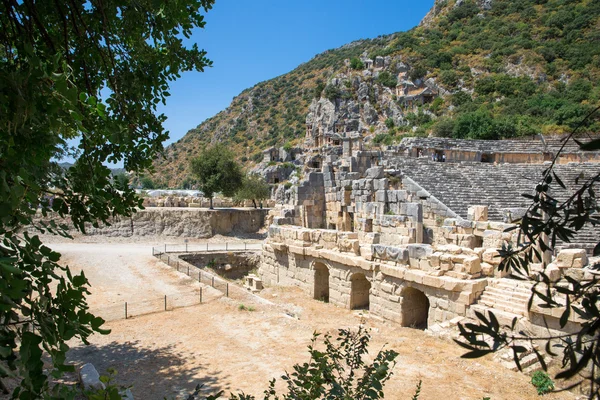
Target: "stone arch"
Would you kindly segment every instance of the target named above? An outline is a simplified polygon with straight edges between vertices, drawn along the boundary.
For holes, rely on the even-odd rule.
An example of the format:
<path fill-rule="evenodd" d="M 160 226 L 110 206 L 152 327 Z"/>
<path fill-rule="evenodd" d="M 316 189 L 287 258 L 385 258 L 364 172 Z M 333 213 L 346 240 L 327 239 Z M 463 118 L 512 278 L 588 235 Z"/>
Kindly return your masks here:
<path fill-rule="evenodd" d="M 354 273 L 350 279 L 351 284 L 350 303 L 350 309 L 364 309 L 368 310 L 370 303 L 370 292 L 371 284 L 363 273 Z"/>
<path fill-rule="evenodd" d="M 319 300 L 327 302 L 329 301 L 329 268 L 325 263 L 317 261 L 313 263 L 312 268 L 314 272 L 314 277 L 313 298 Z"/>
<path fill-rule="evenodd" d="M 402 318 L 402 326 L 407 327 L 411 327 L 419 329 L 427 329 L 428 325 L 428 317 L 430 305 L 429 300 L 423 292 L 417 289 L 411 287 L 407 287 L 402 292 L 402 304 L 401 308 Z"/>

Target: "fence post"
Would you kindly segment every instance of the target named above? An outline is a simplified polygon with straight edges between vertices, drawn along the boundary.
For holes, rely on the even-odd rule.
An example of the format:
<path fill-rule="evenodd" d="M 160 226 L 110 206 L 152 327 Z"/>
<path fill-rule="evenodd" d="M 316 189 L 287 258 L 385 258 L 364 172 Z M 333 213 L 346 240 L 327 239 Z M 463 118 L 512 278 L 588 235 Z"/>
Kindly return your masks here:
<path fill-rule="evenodd" d="M 185 245 L 186 253 L 188 252 L 188 244 L 186 241 Z"/>
<path fill-rule="evenodd" d="M 154 247 L 152 247 L 152 256 L 154 256 Z"/>
<path fill-rule="evenodd" d="M 229 297 L 229 283 L 227 283 L 226 286 L 226 297 Z"/>
<path fill-rule="evenodd" d="M 228 248 L 228 242 L 226 242 L 226 249 L 225 249 L 227 252 Z"/>
<path fill-rule="evenodd" d="M 200 287 L 200 304 L 202 304 L 202 287 Z"/>
<path fill-rule="evenodd" d="M 208 249 L 209 245 L 207 241 L 206 246 L 206 250 L 208 253 Z"/>
<path fill-rule="evenodd" d="M 214 289 L 214 276 L 212 276 L 212 281 L 211 285 Z"/>
<path fill-rule="evenodd" d="M 189 264 L 187 270 L 187 275 L 190 276 L 190 269 Z"/>
<path fill-rule="evenodd" d="M 170 256 L 167 256 L 167 264 L 170 265 Z"/>
<path fill-rule="evenodd" d="M 127 302 L 125 302 L 125 309 L 124 307 L 125 311 L 125 319 L 127 319 Z"/>
<path fill-rule="evenodd" d="M 165 295 L 164 298 L 164 310 L 167 311 L 167 295 Z"/>

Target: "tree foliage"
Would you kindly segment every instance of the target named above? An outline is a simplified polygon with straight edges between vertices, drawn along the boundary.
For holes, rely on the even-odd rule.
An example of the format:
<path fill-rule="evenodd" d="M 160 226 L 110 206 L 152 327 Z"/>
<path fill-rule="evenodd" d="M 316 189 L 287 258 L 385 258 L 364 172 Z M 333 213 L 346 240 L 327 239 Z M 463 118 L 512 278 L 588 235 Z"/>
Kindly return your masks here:
<path fill-rule="evenodd" d="M 242 184 L 243 178 L 243 174 L 240 167 L 234 159 L 233 154 L 220 143 L 203 151 L 195 158 L 191 159 L 191 168 L 192 174 L 197 178 L 199 187 L 203 194 L 210 199 L 210 208 L 213 209 L 212 200 L 215 193 L 221 193 L 225 196 L 229 197 L 233 197 Z"/>
<path fill-rule="evenodd" d="M 238 191 L 236 192 L 235 197 L 238 200 L 252 200 L 255 209 L 257 207 L 256 201 L 260 201 L 270 198 L 271 192 L 271 187 L 259 174 L 249 174 L 244 177 L 242 184 Z M 261 206 L 262 209 L 262 202 Z"/>
<path fill-rule="evenodd" d="M 0 227 L 0 381 L 9 376 L 20 381 L 13 398 L 64 398 L 63 387 L 57 386 L 49 393 L 49 377 L 56 377 L 73 368 L 65 364 L 66 341 L 77 338 L 83 341 L 93 332 L 102 332 L 102 320 L 89 313 L 85 300 L 88 281 L 84 274 L 75 275 L 58 263 L 60 255 L 42 244 L 38 236 L 23 231 L 23 226 L 32 225 L 40 232 L 68 236 L 66 229 L 55 222 L 33 223 L 36 210 L 49 219 L 51 210 L 61 217 L 69 217 L 76 229 L 84 232 L 86 223 L 107 225 L 114 215 L 130 216 L 142 204 L 131 188 L 117 188 L 105 163 L 121 162 L 126 170 L 137 173 L 149 168 L 167 135 L 162 126 L 166 116 L 157 113 L 157 106 L 169 96 L 169 83 L 186 71 L 201 71 L 211 63 L 197 46 L 185 47 L 181 36 L 189 37 L 193 29 L 205 25 L 201 9 L 209 10 L 213 0 L 187 0 L 171 2 L 97 0 L 60 2 L 5 1 L 0 19 Z M 64 156 L 78 159 L 69 170 L 61 170 L 54 161 Z M 51 358 L 48 374 L 41 357 L 45 351 Z M 80 144 L 72 145 L 71 139 L 77 139 Z"/>
<path fill-rule="evenodd" d="M 596 192 L 600 183 L 600 170 L 588 176 L 579 176 L 572 182 L 563 181 L 554 171 L 554 167 L 562 151 L 562 147 L 551 164 L 546 168 L 533 194 L 523 194 L 532 202 L 527 212 L 514 228 L 518 229 L 517 244 L 505 243 L 499 251 L 502 260 L 498 269 L 510 271 L 514 277 L 533 281 L 532 292 L 528 305 L 528 310 L 535 306 L 558 311 L 560 328 L 565 328 L 571 317 L 576 316 L 580 321 L 578 330 L 557 334 L 551 332 L 545 337 L 538 337 L 518 329 L 516 317 L 510 326 L 501 326 L 493 312 L 486 316 L 476 312 L 479 322 L 459 325 L 462 339 L 458 343 L 469 351 L 463 356 L 473 358 L 506 348 L 510 349 L 519 368 L 519 356 L 528 350 L 523 344 L 531 344 L 544 371 L 547 367 L 543 354 L 535 347 L 539 344 L 545 345 L 545 351 L 552 356 L 562 355 L 561 371 L 556 375 L 556 379 L 574 379 L 572 387 L 583 386 L 590 399 L 600 396 L 600 280 L 600 262 L 588 267 L 586 276 L 580 280 L 567 275 L 558 281 L 551 279 L 546 254 L 553 251 L 560 241 L 570 243 L 577 232 L 587 228 L 597 232 L 600 225 L 600 206 L 597 201 Z M 600 139 L 588 140 L 576 139 L 577 130 L 587 124 L 585 120 L 564 140 L 563 149 L 569 140 L 574 140 L 582 150 L 600 150 Z M 533 272 L 530 265 L 542 262 L 542 272 Z M 600 237 L 592 253 L 600 256 Z M 600 106 L 586 117 L 591 118 L 594 112 L 600 111 Z M 559 196 L 561 192 L 568 195 Z"/>

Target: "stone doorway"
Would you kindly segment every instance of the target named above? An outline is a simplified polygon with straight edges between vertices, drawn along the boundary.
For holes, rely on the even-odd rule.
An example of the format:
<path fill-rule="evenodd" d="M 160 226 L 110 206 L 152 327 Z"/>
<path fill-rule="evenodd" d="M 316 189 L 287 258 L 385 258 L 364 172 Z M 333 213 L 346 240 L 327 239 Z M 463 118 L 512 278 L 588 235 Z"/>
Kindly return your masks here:
<path fill-rule="evenodd" d="M 320 262 L 314 263 L 314 299 L 323 301 L 328 302 L 329 300 L 329 271 L 326 265 Z"/>
<path fill-rule="evenodd" d="M 420 329 L 427 329 L 428 325 L 428 316 L 430 304 L 428 298 L 422 291 L 412 288 L 406 288 L 402 293 L 402 304 L 401 308 L 402 316 L 402 326 Z"/>
<path fill-rule="evenodd" d="M 351 278 L 351 286 L 350 305 L 350 309 L 359 309 L 368 310 L 370 301 L 369 297 L 370 293 L 371 283 L 367 279 L 365 275 L 361 273 L 354 273 Z"/>

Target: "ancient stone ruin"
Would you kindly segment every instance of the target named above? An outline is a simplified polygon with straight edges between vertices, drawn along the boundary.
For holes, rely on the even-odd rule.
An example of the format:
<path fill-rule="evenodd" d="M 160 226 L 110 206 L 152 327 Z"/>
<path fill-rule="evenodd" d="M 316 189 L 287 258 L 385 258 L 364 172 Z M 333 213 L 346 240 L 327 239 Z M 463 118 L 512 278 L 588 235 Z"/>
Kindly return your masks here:
<path fill-rule="evenodd" d="M 271 211 L 268 237 L 264 245 L 259 274 L 265 285 L 299 286 L 312 298 L 350 309 L 362 309 L 405 326 L 421 328 L 447 326 L 480 311 L 493 311 L 501 322 L 509 323 L 515 316 L 532 331 L 542 333 L 545 318 L 551 328 L 558 328 L 558 313 L 534 306 L 528 311 L 527 304 L 530 294 L 530 285 L 498 271 L 498 249 L 504 243 L 516 240 L 516 231 L 505 232 L 523 214 L 530 200 L 520 195 L 532 191 L 548 161 L 552 159 L 562 144 L 558 138 L 503 141 L 474 141 L 428 138 L 407 138 L 398 145 L 379 150 L 364 149 L 361 138 L 343 134 L 338 142 L 321 143 L 333 134 L 319 133 L 320 124 L 311 127 L 304 153 L 295 157 L 304 160 L 297 184 L 277 189 L 277 206 Z M 554 281 L 568 275 L 580 279 L 588 275 L 589 252 L 598 239 L 598 231 L 583 229 L 572 244 L 559 243 L 547 270 Z M 581 153 L 576 147 L 566 146 L 555 169 L 567 186 L 567 191 L 557 186 L 552 188 L 554 196 L 564 199 L 577 176 L 589 176 L 600 168 L 600 152 Z M 574 315 L 565 330 L 575 329 L 577 320 Z"/>

